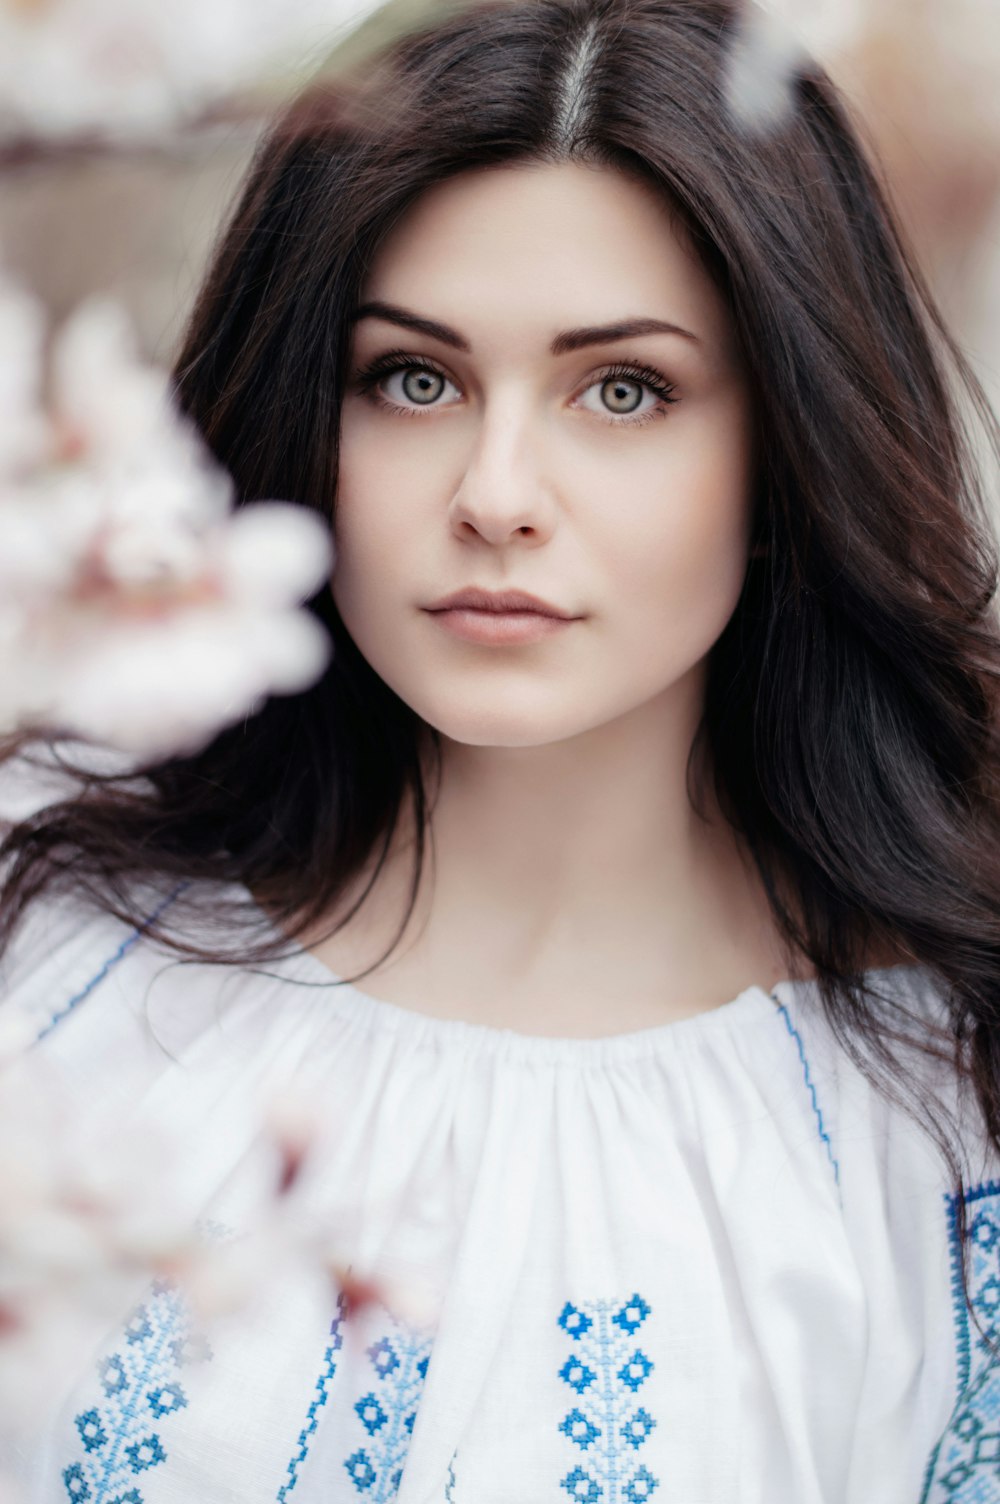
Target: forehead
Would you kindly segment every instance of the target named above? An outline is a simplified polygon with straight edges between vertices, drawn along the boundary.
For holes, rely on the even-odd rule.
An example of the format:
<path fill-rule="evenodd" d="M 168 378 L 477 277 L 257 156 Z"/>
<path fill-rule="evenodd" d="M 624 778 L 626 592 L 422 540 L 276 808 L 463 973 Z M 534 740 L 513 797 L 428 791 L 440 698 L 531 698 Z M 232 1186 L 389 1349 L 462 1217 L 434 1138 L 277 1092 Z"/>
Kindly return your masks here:
<path fill-rule="evenodd" d="M 668 203 L 652 186 L 612 167 L 575 163 L 529 163 L 466 172 L 437 184 L 413 203 L 380 247 L 363 290 L 364 300 L 390 301 L 449 323 L 467 335 L 474 350 L 517 338 L 547 343 L 554 329 L 645 316 L 671 321 L 694 331 L 707 347 L 729 347 L 733 336 L 725 303 Z"/>

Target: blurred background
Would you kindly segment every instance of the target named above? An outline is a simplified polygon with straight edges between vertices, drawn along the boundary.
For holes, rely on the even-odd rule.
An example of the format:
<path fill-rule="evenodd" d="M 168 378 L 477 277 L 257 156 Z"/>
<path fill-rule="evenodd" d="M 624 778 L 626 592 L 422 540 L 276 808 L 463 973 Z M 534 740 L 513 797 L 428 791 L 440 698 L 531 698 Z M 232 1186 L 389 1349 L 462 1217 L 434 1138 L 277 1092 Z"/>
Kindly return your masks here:
<path fill-rule="evenodd" d="M 288 0 L 285 18 L 273 0 L 139 0 L 0 0 L 0 265 L 43 299 L 52 324 L 59 324 L 88 293 L 109 292 L 126 305 L 143 355 L 169 365 L 212 243 L 271 111 L 301 84 L 370 6 L 362 0 Z"/>
<path fill-rule="evenodd" d="M 372 7 L 353 0 L 291 0 L 270 10 L 264 0 L 210 0 L 211 24 L 186 0 L 163 6 L 167 20 L 146 0 L 0 0 L 0 254 L 18 279 L 40 294 L 57 322 L 93 290 L 111 291 L 128 305 L 144 354 L 169 365 L 213 240 L 270 111 Z M 839 82 L 865 137 L 881 161 L 901 220 L 948 319 L 997 404 L 1000 399 L 1000 3 L 987 0 L 771 0 L 786 10 Z M 189 96 L 174 114 L 156 95 L 165 75 Z M 227 59 L 232 77 L 203 66 L 206 58 Z M 112 119 L 111 133 L 102 130 L 101 111 Z"/>

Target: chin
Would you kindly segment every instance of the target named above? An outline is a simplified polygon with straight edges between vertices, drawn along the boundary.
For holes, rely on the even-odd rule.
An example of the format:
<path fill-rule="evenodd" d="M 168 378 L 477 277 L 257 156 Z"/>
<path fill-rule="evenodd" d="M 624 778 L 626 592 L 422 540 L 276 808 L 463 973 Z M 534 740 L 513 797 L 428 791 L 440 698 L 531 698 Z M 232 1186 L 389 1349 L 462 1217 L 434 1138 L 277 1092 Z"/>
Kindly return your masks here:
<path fill-rule="evenodd" d="M 502 717 L 493 717 L 473 722 L 465 718 L 455 717 L 429 721 L 443 738 L 462 745 L 489 747 L 535 747 L 562 740 L 573 735 L 575 730 L 557 730 L 527 719 L 512 720 Z"/>
<path fill-rule="evenodd" d="M 570 707 L 554 705 L 550 696 L 547 704 L 514 706 L 497 704 L 475 707 L 468 703 L 444 707 L 437 703 L 418 703 L 415 699 L 408 701 L 417 714 L 444 738 L 461 745 L 491 747 L 538 747 L 567 740 L 592 729 L 614 714 L 607 717 L 579 707 L 574 714 Z"/>
<path fill-rule="evenodd" d="M 459 745 L 500 748 L 535 747 L 548 745 L 566 738 L 527 732 L 518 734 L 501 731 L 494 734 L 458 734 L 442 731 L 443 738 Z"/>

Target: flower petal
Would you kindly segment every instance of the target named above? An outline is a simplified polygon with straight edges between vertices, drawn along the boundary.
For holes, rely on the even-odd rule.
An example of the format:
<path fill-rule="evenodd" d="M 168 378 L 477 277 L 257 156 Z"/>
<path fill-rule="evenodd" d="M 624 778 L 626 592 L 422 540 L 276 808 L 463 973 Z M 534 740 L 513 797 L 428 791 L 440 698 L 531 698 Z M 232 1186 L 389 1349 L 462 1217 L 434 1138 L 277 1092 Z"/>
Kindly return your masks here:
<path fill-rule="evenodd" d="M 235 512 L 220 542 L 220 569 L 231 592 L 259 606 L 281 605 L 310 598 L 330 576 L 334 550 L 329 530 L 315 512 L 296 504 L 271 501 L 246 505 Z"/>

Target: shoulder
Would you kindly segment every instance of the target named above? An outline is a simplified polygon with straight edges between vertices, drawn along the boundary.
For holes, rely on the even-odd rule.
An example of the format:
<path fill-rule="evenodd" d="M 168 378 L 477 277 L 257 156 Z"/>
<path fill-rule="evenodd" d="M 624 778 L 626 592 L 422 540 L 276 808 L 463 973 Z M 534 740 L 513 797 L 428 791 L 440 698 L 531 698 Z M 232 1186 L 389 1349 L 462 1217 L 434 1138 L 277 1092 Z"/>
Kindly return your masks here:
<path fill-rule="evenodd" d="M 959 1167 L 969 1185 L 1000 1174 L 1000 1156 L 990 1140 L 972 1084 L 960 1068 L 947 982 L 927 966 L 905 963 L 868 971 L 858 1017 L 852 1018 L 850 1002 L 845 1003 L 838 1021 L 826 1013 L 815 980 L 779 985 L 774 994 L 784 1010 L 787 1030 L 794 1035 L 809 1088 L 838 1160 L 849 1176 L 853 1164 L 856 1180 L 876 1173 L 885 1188 L 918 1182 L 941 1191 L 954 1181 L 953 1169 Z"/>
<path fill-rule="evenodd" d="M 105 1013 L 112 999 L 122 993 L 112 984 L 125 977 L 130 998 L 136 1001 L 154 974 L 169 978 L 164 991 L 185 992 L 184 952 L 154 939 L 149 927 L 167 911 L 167 926 L 181 942 L 210 943 L 201 933 L 203 916 L 213 908 L 207 884 L 163 876 L 121 881 L 118 905 L 96 885 L 77 877 L 71 860 L 42 891 L 27 901 L 0 956 L 0 1017 L 29 1020 L 39 1038 L 48 1036 L 87 1005 L 86 1014 Z M 20 850 L 19 840 L 30 839 L 30 827 L 44 822 L 49 811 L 57 819 L 59 806 L 85 795 L 91 775 L 123 777 L 132 790 L 142 782 L 117 753 L 72 742 L 30 748 L 0 763 L 0 835 L 12 837 L 8 849 L 12 856 Z M 14 904 L 10 886 L 0 889 L 0 902 Z M 222 898 L 234 903 L 233 889 L 218 884 Z M 187 904 L 176 901 L 186 891 Z"/>
<path fill-rule="evenodd" d="M 38 897 L 28 908 L 0 962 L 0 1016 L 17 1016 L 35 1040 L 47 1037 L 89 999 L 136 948 L 142 938 L 142 928 L 119 920 L 71 891 Z"/>

